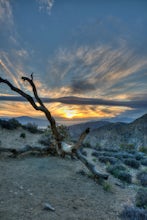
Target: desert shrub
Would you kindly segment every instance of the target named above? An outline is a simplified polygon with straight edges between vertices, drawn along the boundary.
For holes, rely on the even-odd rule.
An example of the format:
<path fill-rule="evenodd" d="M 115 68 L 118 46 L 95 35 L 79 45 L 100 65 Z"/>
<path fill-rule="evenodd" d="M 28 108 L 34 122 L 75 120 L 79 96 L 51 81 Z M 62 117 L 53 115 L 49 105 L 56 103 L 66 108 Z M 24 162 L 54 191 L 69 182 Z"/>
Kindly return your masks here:
<path fill-rule="evenodd" d="M 147 146 L 141 146 L 140 148 L 139 146 L 139 151 L 144 153 L 147 154 Z"/>
<path fill-rule="evenodd" d="M 82 176 L 86 176 L 86 172 L 85 171 L 81 169 L 82 170 L 80 170 L 75 173 L 82 175 Z"/>
<path fill-rule="evenodd" d="M 137 207 L 141 207 L 142 208 L 147 209 L 147 189 L 143 188 L 139 189 L 136 195 L 135 202 Z"/>
<path fill-rule="evenodd" d="M 103 146 L 102 150 L 104 151 L 113 152 L 118 152 L 119 150 L 115 148 L 104 148 Z"/>
<path fill-rule="evenodd" d="M 144 171 L 140 171 L 137 175 L 137 178 L 140 182 L 142 186 L 147 186 L 147 170 L 142 170 Z"/>
<path fill-rule="evenodd" d="M 131 174 L 127 171 L 121 171 L 118 173 L 118 177 L 116 177 L 122 181 L 129 183 L 133 182 L 132 181 L 132 177 Z"/>
<path fill-rule="evenodd" d="M 26 138 L 26 134 L 25 133 L 21 133 L 20 136 L 22 138 Z"/>
<path fill-rule="evenodd" d="M 103 156 L 109 156 L 110 157 L 114 155 L 114 153 L 112 152 L 103 152 L 103 154 L 102 152 Z"/>
<path fill-rule="evenodd" d="M 126 167 L 120 164 L 114 164 L 116 165 L 111 165 L 107 167 L 107 171 L 110 173 L 115 177 L 125 182 L 130 183 L 132 182 L 132 177 L 128 171 L 127 172 Z"/>
<path fill-rule="evenodd" d="M 81 147 L 80 152 L 85 156 L 87 156 L 87 152 L 82 148 Z"/>
<path fill-rule="evenodd" d="M 83 147 L 87 148 L 91 148 L 91 146 L 89 142 L 85 142 L 84 144 L 83 142 Z"/>
<path fill-rule="evenodd" d="M 99 156 L 98 158 L 100 162 L 107 164 L 106 163 L 114 164 L 118 162 L 118 160 L 117 159 L 113 157 L 103 156 Z"/>
<path fill-rule="evenodd" d="M 140 160 L 144 158 L 144 153 L 140 152 L 136 152 L 134 156 L 136 159 L 136 160 Z"/>
<path fill-rule="evenodd" d="M 119 159 L 128 158 L 135 158 L 133 157 L 135 156 L 130 153 L 122 151 L 123 152 L 118 152 L 114 154 L 115 157 Z"/>
<path fill-rule="evenodd" d="M 34 133 L 39 133 L 39 131 L 38 126 L 34 123 L 28 123 L 22 127 L 24 128 L 24 129 L 29 131 L 31 133 L 36 134 Z"/>
<path fill-rule="evenodd" d="M 123 143 L 121 144 L 120 145 L 120 149 L 126 151 L 130 151 L 131 153 L 131 151 L 135 152 L 135 145 L 133 144 L 127 144 Z"/>
<path fill-rule="evenodd" d="M 140 161 L 142 165 L 147 166 L 147 158 L 143 159 Z"/>
<path fill-rule="evenodd" d="M 101 155 L 98 151 L 93 151 L 91 154 L 92 156 L 97 157 Z"/>
<path fill-rule="evenodd" d="M 71 139 L 71 138 L 68 127 L 67 127 L 63 125 L 59 125 L 58 127 L 57 125 L 57 129 L 60 134 L 63 138 L 63 140 L 70 141 Z M 49 125 L 45 131 L 45 135 L 48 136 L 50 136 L 51 139 L 54 139 L 54 134 L 53 136 L 52 130 L 50 126 Z"/>
<path fill-rule="evenodd" d="M 49 134 L 48 136 L 44 134 L 39 140 L 38 142 L 43 145 L 45 146 L 49 146 L 51 144 L 51 140 L 52 140 Z"/>
<path fill-rule="evenodd" d="M 131 167 L 136 169 L 140 167 L 140 165 L 139 161 L 138 161 L 135 159 L 130 158 L 128 159 L 124 159 L 123 162 L 127 165 Z"/>
<path fill-rule="evenodd" d="M 111 184 L 107 182 L 103 182 L 102 187 L 103 185 L 103 190 L 107 191 L 108 192 L 112 192 L 112 185 Z"/>
<path fill-rule="evenodd" d="M 129 206 L 125 206 L 123 210 L 120 215 L 120 219 L 123 220 L 147 220 L 147 211 L 143 209 L 136 207 Z"/>
<path fill-rule="evenodd" d="M 68 127 L 63 125 L 59 125 L 57 128 L 59 133 L 61 134 L 59 135 L 62 135 L 64 140 L 65 140 L 69 141 L 71 138 Z"/>
<path fill-rule="evenodd" d="M 9 130 L 13 130 L 16 129 L 22 125 L 14 118 L 10 119 L 8 121 L 4 120 L 2 120 L 0 118 L 0 125 L 1 127 Z"/>

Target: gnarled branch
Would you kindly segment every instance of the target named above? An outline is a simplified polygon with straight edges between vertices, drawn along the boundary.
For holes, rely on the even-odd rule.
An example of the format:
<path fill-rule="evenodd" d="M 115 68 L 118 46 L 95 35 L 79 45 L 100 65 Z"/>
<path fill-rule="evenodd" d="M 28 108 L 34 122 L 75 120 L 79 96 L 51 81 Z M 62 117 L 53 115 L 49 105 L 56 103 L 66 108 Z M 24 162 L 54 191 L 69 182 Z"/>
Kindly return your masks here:
<path fill-rule="evenodd" d="M 31 86 L 35 97 L 40 106 L 36 105 L 35 101 L 34 100 L 31 96 L 24 92 L 20 89 L 14 86 L 7 80 L 0 77 L 0 83 L 4 83 L 8 85 L 11 89 L 12 90 L 16 92 L 22 96 L 27 100 L 28 100 L 31 105 L 32 105 L 34 109 L 41 111 L 45 114 L 51 126 L 52 131 L 54 136 L 57 143 L 58 148 L 61 149 L 61 145 L 62 137 L 58 131 L 56 125 L 55 119 L 51 116 L 51 114 L 47 108 L 46 108 L 41 100 L 38 95 L 36 87 L 33 81 L 33 75 L 31 75 L 31 78 L 26 77 L 22 77 L 22 78 L 24 81 L 28 81 Z"/>

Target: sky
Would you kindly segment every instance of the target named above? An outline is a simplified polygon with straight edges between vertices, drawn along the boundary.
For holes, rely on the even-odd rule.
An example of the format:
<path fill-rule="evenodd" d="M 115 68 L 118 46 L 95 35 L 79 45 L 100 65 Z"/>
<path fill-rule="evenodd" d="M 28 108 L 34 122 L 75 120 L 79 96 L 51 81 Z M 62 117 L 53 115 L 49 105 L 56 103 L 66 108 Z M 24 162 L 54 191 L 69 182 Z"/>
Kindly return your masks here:
<path fill-rule="evenodd" d="M 0 0 L 0 77 L 7 79 L 15 86 L 33 96 L 31 89 L 27 82 L 22 82 L 21 77 L 25 76 L 29 77 L 32 72 L 34 73 L 34 82 L 38 90 L 39 95 L 57 121 L 63 121 L 66 123 L 72 123 L 95 120 L 131 121 L 141 116 L 147 112 L 147 15 L 146 11 L 147 7 L 147 0 Z M 16 93 L 12 92 L 6 85 L 0 83 L 0 117 L 16 117 L 20 116 L 43 117 L 43 113 L 37 111 Z"/>

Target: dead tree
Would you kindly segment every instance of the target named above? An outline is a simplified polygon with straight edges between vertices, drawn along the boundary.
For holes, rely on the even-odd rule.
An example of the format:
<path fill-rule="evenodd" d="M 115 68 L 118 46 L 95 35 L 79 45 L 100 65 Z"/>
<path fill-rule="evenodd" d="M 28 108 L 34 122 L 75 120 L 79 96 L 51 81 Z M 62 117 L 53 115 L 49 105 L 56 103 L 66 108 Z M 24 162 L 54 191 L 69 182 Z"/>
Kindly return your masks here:
<path fill-rule="evenodd" d="M 50 124 L 51 128 L 52 131 L 58 147 L 57 150 L 60 151 L 61 147 L 61 143 L 63 139 L 63 138 L 58 131 L 57 128 L 55 119 L 54 119 L 49 111 L 45 106 L 40 98 L 39 98 L 36 87 L 33 80 L 33 75 L 32 73 L 30 78 L 26 77 L 22 77 L 22 80 L 25 81 L 26 81 L 31 85 L 33 93 L 34 93 L 34 98 L 35 96 L 36 102 L 33 97 L 24 92 L 20 89 L 14 86 L 6 79 L 4 79 L 0 77 L 0 83 L 4 83 L 8 85 L 10 88 L 12 90 L 16 92 L 22 96 L 31 104 L 34 109 L 38 111 L 42 111 L 44 113 Z M 37 105 L 36 103 L 37 100 Z"/>
<path fill-rule="evenodd" d="M 0 83 L 4 83 L 4 84 L 8 85 L 9 88 L 19 94 L 27 100 L 32 106 L 35 110 L 43 112 L 48 120 L 50 124 L 52 132 L 54 136 L 56 143 L 56 151 L 58 155 L 65 156 L 65 154 L 69 154 L 71 155 L 75 154 L 87 167 L 94 175 L 95 177 L 100 178 L 107 179 L 109 175 L 105 174 L 102 174 L 95 169 L 95 166 L 88 162 L 86 158 L 80 153 L 79 149 L 84 139 L 89 132 L 89 129 L 86 129 L 81 135 L 79 139 L 76 144 L 68 144 L 64 142 L 63 137 L 59 132 L 57 128 L 55 119 L 53 117 L 50 112 L 46 107 L 38 95 L 38 93 L 35 84 L 33 80 L 33 72 L 30 77 L 22 77 L 22 81 L 27 81 L 30 85 L 32 89 L 34 96 L 34 97 L 31 96 L 20 89 L 16 87 L 6 79 L 1 78 L 0 76 Z M 14 154 L 15 156 L 24 153 L 28 151 L 44 151 L 48 152 L 48 148 L 46 149 L 38 149 L 35 147 L 27 146 L 20 150 L 18 150 L 11 148 L 8 149 L 0 148 L 0 152 L 4 152 L 8 151 Z"/>

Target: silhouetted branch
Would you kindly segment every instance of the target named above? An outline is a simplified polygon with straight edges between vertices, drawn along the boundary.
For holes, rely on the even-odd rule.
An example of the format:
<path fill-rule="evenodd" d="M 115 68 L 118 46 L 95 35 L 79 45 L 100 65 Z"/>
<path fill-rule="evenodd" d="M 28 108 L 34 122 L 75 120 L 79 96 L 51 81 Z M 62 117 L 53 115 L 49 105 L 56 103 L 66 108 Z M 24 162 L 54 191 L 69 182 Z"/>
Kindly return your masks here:
<path fill-rule="evenodd" d="M 24 81 L 28 81 L 31 86 L 35 97 L 40 106 L 36 105 L 36 104 L 33 98 L 29 95 L 21 90 L 22 89 L 17 88 L 14 86 L 7 80 L 0 77 L 0 83 L 4 83 L 8 85 L 11 89 L 12 90 L 18 93 L 22 96 L 27 100 L 28 100 L 30 104 L 34 107 L 34 109 L 42 111 L 46 116 L 51 126 L 52 131 L 56 141 L 59 149 L 61 149 L 61 145 L 62 137 L 58 131 L 56 125 L 56 123 L 54 119 L 51 115 L 51 114 L 47 108 L 46 108 L 41 100 L 38 95 L 36 87 L 33 81 L 33 75 L 31 75 L 31 78 L 26 77 L 22 77 L 22 78 Z"/>

